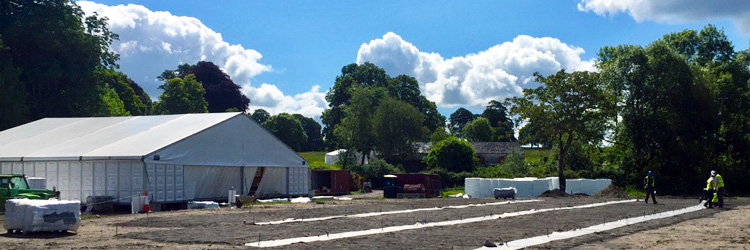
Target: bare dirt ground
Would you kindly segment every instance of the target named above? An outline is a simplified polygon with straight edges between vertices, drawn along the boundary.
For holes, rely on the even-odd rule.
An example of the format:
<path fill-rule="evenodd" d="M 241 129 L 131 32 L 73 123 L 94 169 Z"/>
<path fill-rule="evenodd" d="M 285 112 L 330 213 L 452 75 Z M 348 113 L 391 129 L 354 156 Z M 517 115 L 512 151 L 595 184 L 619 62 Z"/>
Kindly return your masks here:
<path fill-rule="evenodd" d="M 305 218 L 358 213 L 497 202 L 493 199 L 432 199 L 400 200 L 356 199 L 352 201 L 327 201 L 323 204 L 265 204 L 243 209 L 189 210 L 133 215 L 105 216 L 83 220 L 79 234 L 60 234 L 0 235 L 0 244 L 5 249 L 36 249 L 43 248 L 66 249 L 102 249 L 106 248 L 129 249 L 158 248 L 204 249 L 227 248 L 246 248 L 243 243 L 256 242 L 260 233 L 261 240 L 281 239 L 295 237 L 323 235 L 327 232 L 332 233 L 418 223 L 450 220 L 523 210 L 581 205 L 614 200 L 594 197 L 568 197 L 564 198 L 538 198 L 544 201 L 505 205 L 477 207 L 387 215 L 363 218 L 341 218 L 324 221 L 291 223 L 276 225 L 253 225 L 253 221 L 259 222 L 295 218 Z M 291 245 L 283 248 L 310 249 L 351 249 L 355 248 L 372 249 L 378 248 L 401 249 L 472 249 L 480 246 L 487 240 L 500 242 L 546 234 L 546 230 L 555 231 L 569 230 L 621 219 L 682 208 L 696 204 L 696 199 L 662 199 L 658 205 L 635 202 L 591 208 L 548 212 L 461 225 L 413 230 L 348 239 Z M 668 229 L 687 223 L 696 229 L 674 229 L 676 234 L 692 234 L 698 239 L 705 239 L 701 225 L 712 222 L 711 218 L 746 218 L 750 213 L 745 205 L 750 205 L 750 199 L 736 199 L 723 210 L 705 210 L 671 218 L 638 224 L 603 234 L 567 241 L 550 243 L 539 248 L 568 248 L 579 247 L 599 249 L 662 246 L 672 248 L 667 241 L 649 240 L 647 236 L 663 234 L 672 236 Z M 744 231 L 726 236 L 738 240 Z M 747 221 L 737 228 L 750 228 Z M 632 241 L 645 242 L 638 245 Z"/>
<path fill-rule="evenodd" d="M 750 206 L 739 206 L 707 217 L 680 222 L 675 224 L 635 233 L 609 240 L 587 243 L 577 247 L 575 249 L 696 249 L 750 249 Z"/>

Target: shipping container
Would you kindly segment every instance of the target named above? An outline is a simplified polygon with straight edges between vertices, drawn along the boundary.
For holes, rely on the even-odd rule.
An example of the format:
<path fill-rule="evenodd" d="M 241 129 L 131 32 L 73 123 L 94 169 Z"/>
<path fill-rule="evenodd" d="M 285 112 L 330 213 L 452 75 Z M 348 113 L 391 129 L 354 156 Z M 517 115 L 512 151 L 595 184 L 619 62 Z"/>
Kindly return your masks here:
<path fill-rule="evenodd" d="M 349 170 L 317 170 L 311 172 L 312 187 L 316 195 L 341 195 L 350 194 L 351 190 L 352 180 L 351 175 Z"/>
<path fill-rule="evenodd" d="M 430 174 L 396 174 L 396 184 L 398 191 L 399 197 L 424 198 L 428 198 L 439 197 L 442 190 L 442 186 L 438 175 Z"/>

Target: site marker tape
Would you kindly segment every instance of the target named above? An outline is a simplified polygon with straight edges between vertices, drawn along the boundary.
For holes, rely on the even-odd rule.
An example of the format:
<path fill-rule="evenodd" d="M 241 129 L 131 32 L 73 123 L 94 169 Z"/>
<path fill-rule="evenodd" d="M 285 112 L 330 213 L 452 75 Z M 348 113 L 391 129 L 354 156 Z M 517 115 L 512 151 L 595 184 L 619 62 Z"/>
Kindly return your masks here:
<path fill-rule="evenodd" d="M 550 234 L 511 241 L 504 244 L 496 243 L 497 247 L 481 247 L 477 249 L 520 249 L 559 240 L 569 239 L 599 232 L 610 230 L 629 225 L 652 220 L 670 217 L 701 210 L 705 208 L 703 205 L 697 205 L 676 210 L 668 211 L 660 213 L 631 218 L 626 217 L 625 219 L 604 223 L 580 229 L 561 232 L 553 232 Z"/>
<path fill-rule="evenodd" d="M 434 211 L 446 209 L 460 209 L 472 207 L 494 206 L 518 203 L 538 202 L 542 200 L 520 200 L 516 201 L 508 201 L 480 204 L 475 204 L 463 205 L 440 207 L 423 208 L 403 210 L 399 210 L 382 212 L 375 212 L 346 215 L 341 215 L 322 217 L 306 218 L 298 219 L 292 218 L 276 221 L 262 222 L 254 223 L 257 225 L 272 225 L 297 222 L 305 222 L 329 220 L 339 218 L 360 218 L 394 214 L 408 213 L 426 211 Z"/>

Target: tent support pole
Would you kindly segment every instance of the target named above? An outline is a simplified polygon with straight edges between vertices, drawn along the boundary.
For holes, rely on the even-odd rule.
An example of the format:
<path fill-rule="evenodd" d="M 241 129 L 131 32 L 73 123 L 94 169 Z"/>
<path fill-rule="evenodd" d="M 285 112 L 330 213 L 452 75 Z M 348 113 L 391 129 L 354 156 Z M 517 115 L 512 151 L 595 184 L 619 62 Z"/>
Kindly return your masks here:
<path fill-rule="evenodd" d="M 240 168 L 240 191 L 239 193 L 244 195 L 244 179 L 245 181 L 244 174 L 245 170 L 244 172 L 245 167 L 243 166 L 241 167 Z"/>

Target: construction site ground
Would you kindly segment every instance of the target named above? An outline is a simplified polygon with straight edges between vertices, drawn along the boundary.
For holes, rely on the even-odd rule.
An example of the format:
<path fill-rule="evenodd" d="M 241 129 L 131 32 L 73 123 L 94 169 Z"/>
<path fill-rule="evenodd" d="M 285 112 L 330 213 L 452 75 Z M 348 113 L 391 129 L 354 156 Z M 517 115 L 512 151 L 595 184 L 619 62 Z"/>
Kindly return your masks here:
<path fill-rule="evenodd" d="M 186 210 L 129 215 L 86 216 L 77 234 L 32 233 L 27 235 L 3 234 L 0 238 L 0 244 L 5 249 L 92 249 L 115 248 L 119 249 L 170 248 L 193 249 L 248 248 L 244 243 L 309 236 L 322 236 L 328 234 L 393 226 L 487 216 L 524 210 L 575 206 L 623 199 L 580 196 L 557 198 L 545 197 L 533 202 L 384 215 L 362 218 L 347 217 L 320 221 L 287 223 L 275 225 L 258 225 L 254 223 L 299 218 L 306 218 L 457 205 L 502 202 L 494 199 L 357 199 L 350 201 L 327 200 L 322 204 L 313 203 L 295 204 L 287 203 L 259 204 L 246 208 L 229 208 L 198 210 Z M 642 201 L 586 208 L 547 212 L 451 226 L 426 228 L 336 240 L 294 244 L 282 247 L 288 249 L 472 249 L 482 246 L 487 241 L 502 242 L 542 235 L 548 232 L 572 230 L 612 221 L 683 208 L 697 204 L 697 199 L 661 198 L 658 205 L 646 204 Z M 750 238 L 750 206 L 750 198 L 736 198 L 728 201 L 725 209 L 707 209 L 678 216 L 641 223 L 601 233 L 535 246 L 542 249 L 578 248 L 585 249 L 677 248 L 743 249 Z"/>

